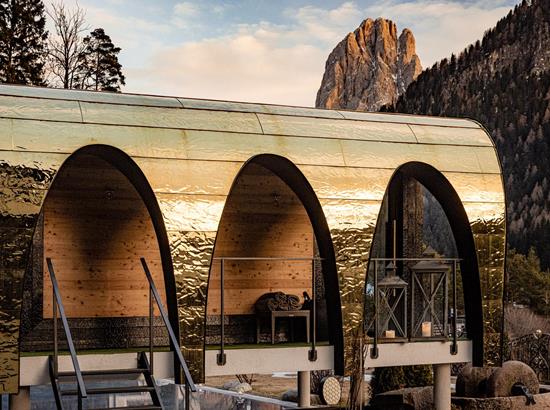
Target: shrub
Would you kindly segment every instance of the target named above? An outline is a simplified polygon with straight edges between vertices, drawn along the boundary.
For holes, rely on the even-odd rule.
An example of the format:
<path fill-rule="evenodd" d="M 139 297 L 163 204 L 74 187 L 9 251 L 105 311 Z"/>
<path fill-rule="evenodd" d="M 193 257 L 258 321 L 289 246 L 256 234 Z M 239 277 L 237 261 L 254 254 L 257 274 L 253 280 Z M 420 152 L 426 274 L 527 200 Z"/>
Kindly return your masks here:
<path fill-rule="evenodd" d="M 405 386 L 405 377 L 403 367 L 399 366 L 397 367 L 383 367 L 375 368 L 374 375 L 373 379 L 371 383 L 373 394 L 378 394 L 389 391 L 399 389 Z"/>

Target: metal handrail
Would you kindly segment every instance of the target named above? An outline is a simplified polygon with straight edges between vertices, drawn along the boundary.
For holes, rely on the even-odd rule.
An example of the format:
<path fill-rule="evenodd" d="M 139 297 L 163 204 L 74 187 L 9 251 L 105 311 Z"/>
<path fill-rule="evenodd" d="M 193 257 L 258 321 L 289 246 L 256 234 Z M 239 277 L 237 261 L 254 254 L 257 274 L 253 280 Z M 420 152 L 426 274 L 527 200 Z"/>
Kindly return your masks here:
<path fill-rule="evenodd" d="M 414 258 L 393 258 L 389 257 L 391 258 L 370 258 L 369 261 L 388 261 L 388 262 L 392 261 L 396 261 L 400 262 L 405 261 L 405 262 L 410 261 L 410 262 L 417 261 L 426 261 L 447 262 L 447 263 L 454 262 L 458 262 L 462 260 L 461 258 L 430 258 L 426 257 Z"/>
<path fill-rule="evenodd" d="M 213 260 L 231 260 L 254 261 L 267 261 L 271 260 L 278 261 L 313 261 L 311 260 L 320 261 L 324 258 L 316 257 L 214 257 Z"/>
<path fill-rule="evenodd" d="M 169 335 L 170 340 L 175 352 L 176 356 L 183 371 L 185 379 L 185 384 L 186 390 L 190 390 L 195 393 L 197 390 L 185 360 L 183 357 L 180 346 L 170 322 L 166 311 L 162 302 L 162 300 L 155 285 L 150 271 L 146 262 L 145 258 L 141 257 L 140 260 L 149 283 L 150 295 L 153 295 L 159 309 L 162 318 Z M 153 372 L 153 358 L 152 339 L 151 332 L 150 337 L 150 352 L 151 372 Z M 186 403 L 189 399 L 189 394 L 186 394 Z M 150 307 L 150 316 L 153 310 Z M 152 320 L 151 315 L 149 320 Z M 152 330 L 150 326 L 150 333 Z"/>
<path fill-rule="evenodd" d="M 316 309 L 316 295 L 315 272 L 315 262 L 322 261 L 325 259 L 318 257 L 232 257 L 228 257 L 223 256 L 211 258 L 215 261 L 220 261 L 220 351 L 217 355 L 217 365 L 222 366 L 226 365 L 225 340 L 224 285 L 224 281 L 225 261 L 308 261 L 312 263 L 312 310 L 311 312 L 313 325 L 311 327 L 311 348 L 308 353 L 308 359 L 311 361 L 317 361 L 316 338 L 316 326 L 317 322 Z"/>
<path fill-rule="evenodd" d="M 58 352 L 57 329 L 57 311 L 58 309 L 61 318 L 71 358 L 77 381 L 79 406 L 80 410 L 82 407 L 82 399 L 86 398 L 87 394 L 83 378 L 76 353 L 72 337 L 58 285 L 51 258 L 46 258 L 47 265 L 52 284 L 52 287 L 54 296 L 53 301 L 53 308 L 54 312 L 53 316 L 54 326 L 54 375 L 57 379 L 58 371 Z"/>

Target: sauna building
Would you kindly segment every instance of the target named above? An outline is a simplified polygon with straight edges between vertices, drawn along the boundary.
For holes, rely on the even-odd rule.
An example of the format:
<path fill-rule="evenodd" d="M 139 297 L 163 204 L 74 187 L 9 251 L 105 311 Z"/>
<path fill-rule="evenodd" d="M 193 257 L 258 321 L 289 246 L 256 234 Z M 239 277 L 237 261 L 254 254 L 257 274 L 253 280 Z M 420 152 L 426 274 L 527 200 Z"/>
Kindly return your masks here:
<path fill-rule="evenodd" d="M 505 247 L 505 208 L 501 168 L 491 138 L 479 124 L 470 120 L 340 111 L 168 97 L 72 91 L 1 85 L 0 96 L 0 391 L 23 403 L 28 386 L 51 383 L 57 400 L 82 400 L 97 392 L 85 387 L 87 376 L 131 368 L 143 375 L 156 406 L 154 377 L 170 377 L 187 386 L 188 396 L 207 376 L 298 371 L 305 379 L 309 371 L 331 369 L 338 375 L 349 375 L 359 359 L 364 367 L 433 363 L 436 377 L 436 401 L 450 405 L 449 374 L 453 362 L 499 363 Z M 72 392 L 63 390 L 63 377 L 77 380 Z M 364 358 L 358 358 L 357 340 L 362 340 Z"/>

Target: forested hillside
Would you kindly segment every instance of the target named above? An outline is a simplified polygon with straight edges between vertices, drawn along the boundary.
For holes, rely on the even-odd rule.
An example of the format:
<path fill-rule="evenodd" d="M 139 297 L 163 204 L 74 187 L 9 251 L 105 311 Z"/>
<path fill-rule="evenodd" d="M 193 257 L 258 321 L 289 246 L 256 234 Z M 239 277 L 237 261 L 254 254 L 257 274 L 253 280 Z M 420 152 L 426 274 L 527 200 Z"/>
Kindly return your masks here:
<path fill-rule="evenodd" d="M 391 111 L 442 116 L 458 116 L 476 119 L 488 129 L 494 139 L 504 170 L 508 209 L 509 245 L 525 255 L 531 246 L 535 246 L 544 269 L 550 267 L 550 0 L 533 0 L 522 2 L 493 28 L 486 32 L 482 40 L 470 46 L 459 55 L 441 61 L 423 72 L 399 99 L 394 107 L 384 107 Z"/>

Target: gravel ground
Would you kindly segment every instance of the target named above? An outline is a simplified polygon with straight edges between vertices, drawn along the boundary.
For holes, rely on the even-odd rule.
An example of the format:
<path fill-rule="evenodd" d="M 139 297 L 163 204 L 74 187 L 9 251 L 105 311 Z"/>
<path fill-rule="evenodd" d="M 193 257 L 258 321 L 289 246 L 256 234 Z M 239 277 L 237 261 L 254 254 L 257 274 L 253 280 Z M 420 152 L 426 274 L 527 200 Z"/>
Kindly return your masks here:
<path fill-rule="evenodd" d="M 297 382 L 296 375 L 291 373 L 286 374 L 264 375 L 254 375 L 254 381 L 252 384 L 253 391 L 249 393 L 260 396 L 281 399 L 282 394 L 289 389 L 297 389 Z M 222 388 L 225 382 L 237 380 L 235 376 L 218 376 L 214 377 L 207 377 L 206 380 L 205 385 Z M 346 404 L 348 397 L 349 385 L 349 381 L 345 380 L 343 383 L 342 397 L 341 404 Z M 365 388 L 364 402 L 367 403 L 369 396 L 368 388 Z"/>

